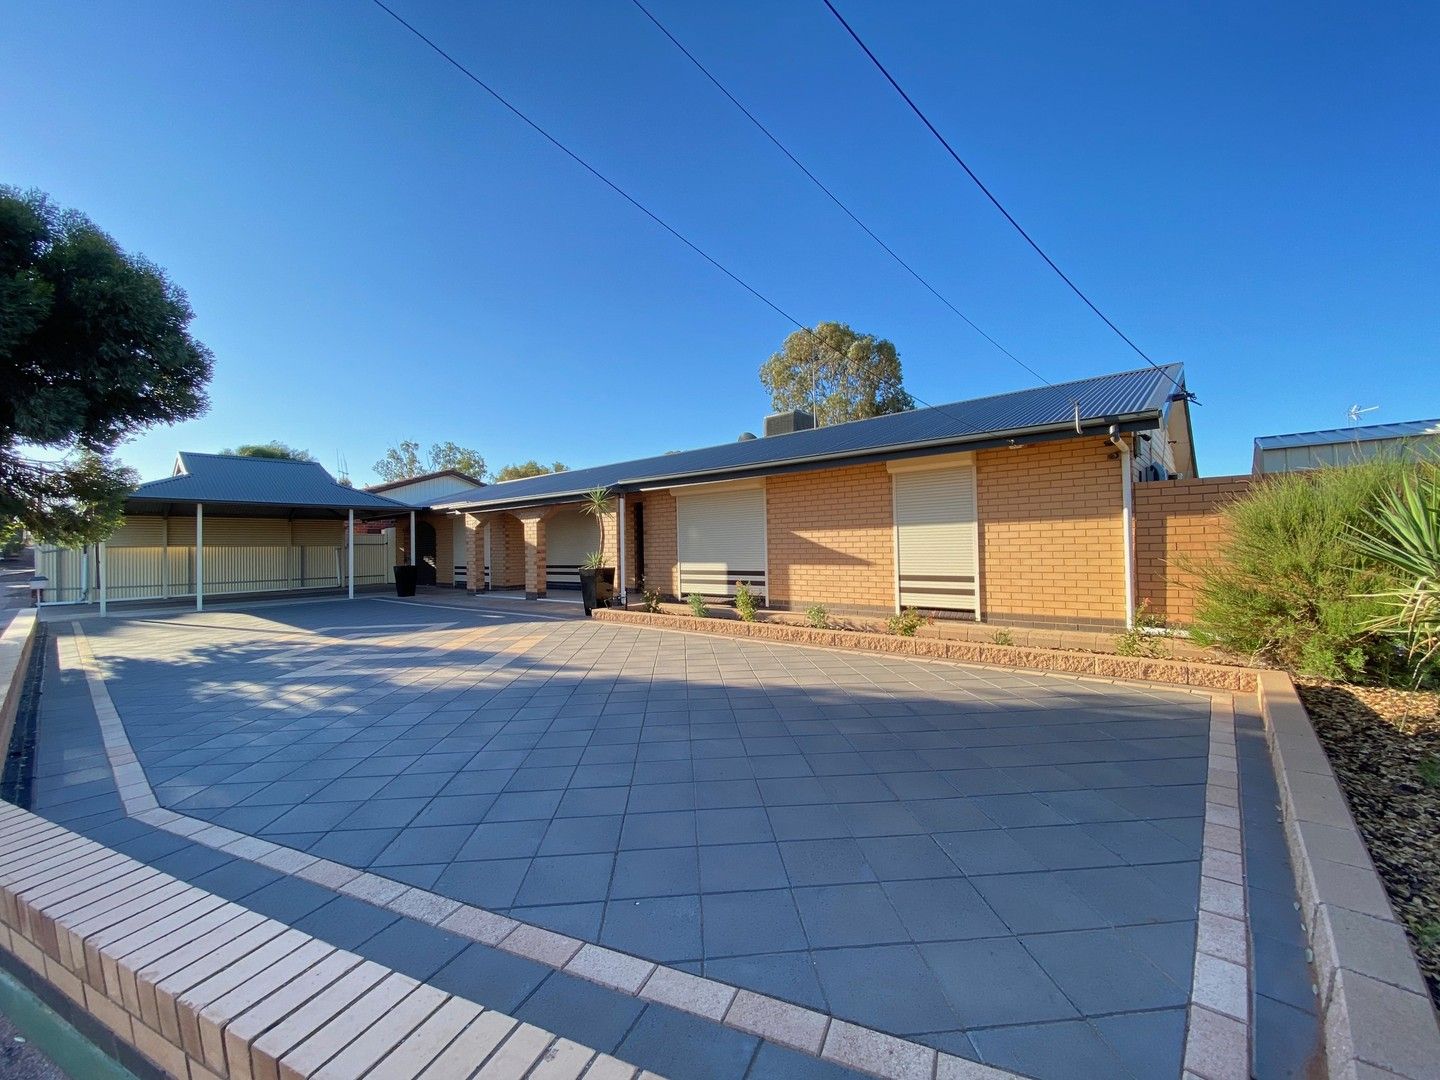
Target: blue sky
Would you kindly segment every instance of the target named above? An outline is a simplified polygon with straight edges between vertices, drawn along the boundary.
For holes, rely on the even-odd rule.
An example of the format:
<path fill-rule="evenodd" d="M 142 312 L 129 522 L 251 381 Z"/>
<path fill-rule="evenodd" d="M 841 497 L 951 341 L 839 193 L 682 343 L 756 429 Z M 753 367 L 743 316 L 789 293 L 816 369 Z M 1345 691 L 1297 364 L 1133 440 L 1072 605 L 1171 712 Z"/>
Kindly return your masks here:
<path fill-rule="evenodd" d="M 198 312 L 193 329 L 217 354 L 210 413 L 126 443 L 121 455 L 149 478 L 166 472 L 175 452 L 276 438 L 309 449 L 332 469 L 342 455 L 360 483 L 387 446 L 403 438 L 473 444 L 493 466 L 533 457 L 582 465 L 725 441 L 758 426 L 768 404 L 755 370 L 792 328 L 563 157 L 366 1 L 232 4 L 88 2 L 9 5 L 0 50 L 0 182 L 43 188 L 168 269 Z M 1440 71 L 1434 58 L 1440 7 L 1426 4 L 1238 3 L 954 4 L 837 0 L 837 5 L 994 191 L 1081 286 L 1156 360 L 1186 363 L 1203 473 L 1247 472 L 1254 435 L 1342 425 L 1350 404 L 1379 405 L 1376 422 L 1440 416 Z M 1034 380 L 970 331 L 847 222 L 626 0 L 444 4 L 394 0 L 395 6 L 582 155 L 803 322 L 838 319 L 896 342 L 911 389 L 935 403 L 1024 387 Z M 717 4 L 648 0 L 650 8 L 841 197 L 976 322 L 1051 381 L 1131 368 L 1141 363 L 1031 253 L 907 111 L 817 0 Z"/>

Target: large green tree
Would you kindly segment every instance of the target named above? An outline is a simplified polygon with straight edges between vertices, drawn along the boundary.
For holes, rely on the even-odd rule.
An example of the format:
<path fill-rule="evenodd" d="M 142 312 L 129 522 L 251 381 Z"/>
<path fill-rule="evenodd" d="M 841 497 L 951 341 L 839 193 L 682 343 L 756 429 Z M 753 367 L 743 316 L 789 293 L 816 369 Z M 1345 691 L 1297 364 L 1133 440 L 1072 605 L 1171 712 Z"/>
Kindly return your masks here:
<path fill-rule="evenodd" d="M 188 332 L 194 314 L 183 291 L 156 265 L 123 249 L 81 213 L 59 208 L 43 193 L 0 186 L 0 439 L 0 520 L 20 523 L 45 543 L 82 544 L 105 538 L 119 525 L 124 496 L 133 488 L 137 477 L 110 457 L 118 443 L 153 426 L 197 417 L 209 405 L 204 391 L 212 372 L 213 354 Z"/>
<path fill-rule="evenodd" d="M 420 444 L 412 440 L 404 440 L 387 450 L 385 456 L 374 465 L 375 472 L 386 482 L 400 481 L 433 472 L 454 469 L 478 479 L 483 479 L 486 461 L 478 451 L 458 445 L 450 441 L 432 444 L 428 453 L 422 457 Z"/>
<path fill-rule="evenodd" d="M 760 379 L 771 396 L 772 407 L 777 411 L 804 409 L 814 412 L 818 426 L 911 410 L 916 404 L 904 387 L 899 355 L 892 342 L 853 330 L 847 323 L 821 322 L 811 331 L 798 330 L 788 335 L 780 349 L 760 367 Z"/>
<path fill-rule="evenodd" d="M 555 462 L 548 466 L 531 459 L 525 462 L 506 465 L 496 472 L 493 478 L 495 482 L 500 482 L 568 471 L 568 466 L 561 462 Z"/>
<path fill-rule="evenodd" d="M 293 447 L 277 440 L 272 440 L 265 443 L 243 444 L 235 448 L 227 448 L 221 453 L 268 459 L 312 462 L 316 460 L 307 450 Z"/>

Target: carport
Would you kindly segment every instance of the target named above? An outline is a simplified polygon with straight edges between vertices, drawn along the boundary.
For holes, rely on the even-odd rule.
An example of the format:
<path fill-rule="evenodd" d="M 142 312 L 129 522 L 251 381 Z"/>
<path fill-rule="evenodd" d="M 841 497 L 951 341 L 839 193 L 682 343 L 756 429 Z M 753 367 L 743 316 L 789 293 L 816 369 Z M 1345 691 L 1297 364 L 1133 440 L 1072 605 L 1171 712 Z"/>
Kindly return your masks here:
<path fill-rule="evenodd" d="M 182 451 L 171 477 L 143 483 L 125 501 L 126 522 L 111 538 L 95 547 L 95 574 L 100 612 L 106 614 L 110 599 L 167 599 L 194 594 L 196 610 L 203 610 L 208 587 L 212 593 L 288 592 L 343 586 L 353 599 L 357 577 L 355 521 L 410 516 L 410 562 L 414 562 L 415 511 L 401 502 L 341 485 L 318 463 Z M 116 596 L 110 558 L 124 553 L 122 595 Z M 385 581 L 389 568 L 369 565 L 367 577 Z M 389 563 L 387 554 L 366 551 L 368 564 Z M 337 543 L 343 540 L 343 571 Z"/>

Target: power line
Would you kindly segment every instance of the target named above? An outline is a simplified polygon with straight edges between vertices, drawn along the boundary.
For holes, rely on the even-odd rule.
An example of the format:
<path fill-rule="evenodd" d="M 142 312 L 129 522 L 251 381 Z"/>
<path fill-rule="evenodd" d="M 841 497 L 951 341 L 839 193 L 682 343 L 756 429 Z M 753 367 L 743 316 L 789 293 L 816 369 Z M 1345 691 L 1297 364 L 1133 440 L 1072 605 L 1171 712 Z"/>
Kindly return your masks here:
<path fill-rule="evenodd" d="M 510 112 L 597 179 L 703 259 L 802 332 L 815 343 L 848 363 L 850 358 L 843 352 L 823 340 L 813 330 L 705 251 L 532 119 L 433 40 L 397 13 L 382 0 L 371 0 L 374 4 L 468 79 L 481 88 Z M 966 423 L 963 417 L 932 404 L 912 392 L 906 391 L 913 400 L 924 406 Z"/>
<path fill-rule="evenodd" d="M 907 262 L 863 221 L 826 185 L 694 55 L 640 0 L 631 1 L 693 65 L 823 193 L 900 266 L 975 332 L 1034 377 L 1047 385 L 1053 384 L 1003 346 L 973 321 Z"/>
<path fill-rule="evenodd" d="M 826 7 L 909 107 L 979 189 L 1027 243 L 1078 297 L 1116 334 L 1149 365 L 1167 376 L 1177 389 L 1181 390 L 1180 384 L 1129 337 L 1073 282 L 1026 231 L 950 144 L 843 16 L 830 0 L 822 0 Z"/>

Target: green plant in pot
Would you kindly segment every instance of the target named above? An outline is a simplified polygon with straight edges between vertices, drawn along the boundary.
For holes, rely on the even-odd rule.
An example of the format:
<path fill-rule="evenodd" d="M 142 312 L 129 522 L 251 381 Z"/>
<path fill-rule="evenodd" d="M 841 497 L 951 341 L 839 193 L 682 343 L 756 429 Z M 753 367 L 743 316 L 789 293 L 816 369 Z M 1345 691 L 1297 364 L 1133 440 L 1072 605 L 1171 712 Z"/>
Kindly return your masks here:
<path fill-rule="evenodd" d="M 598 486 L 586 492 L 582 499 L 581 512 L 594 518 L 599 529 L 600 547 L 588 555 L 582 564 L 579 573 L 585 612 L 588 616 L 596 607 L 609 600 L 614 593 L 615 575 L 614 568 L 606 564 L 604 545 L 604 530 L 603 519 L 611 513 L 614 504 L 607 488 Z"/>

